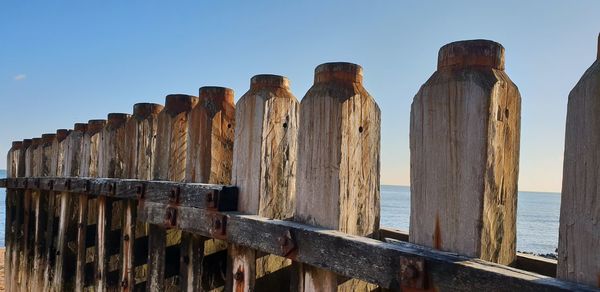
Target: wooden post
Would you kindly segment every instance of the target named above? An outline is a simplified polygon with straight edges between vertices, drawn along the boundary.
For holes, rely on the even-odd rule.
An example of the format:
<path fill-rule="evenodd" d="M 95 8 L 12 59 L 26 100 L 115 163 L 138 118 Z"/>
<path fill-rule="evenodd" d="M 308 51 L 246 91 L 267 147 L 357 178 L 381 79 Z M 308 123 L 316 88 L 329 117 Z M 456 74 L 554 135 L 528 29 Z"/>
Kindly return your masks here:
<path fill-rule="evenodd" d="M 34 253 L 33 264 L 32 290 L 41 292 L 44 287 L 44 277 L 45 267 L 47 263 L 46 258 L 46 252 L 49 247 L 49 243 L 47 239 L 48 216 L 53 209 L 52 200 L 49 191 L 36 191 L 33 196 L 35 215 Z M 42 134 L 42 142 L 34 154 L 35 166 L 34 175 L 42 177 L 47 176 L 51 176 L 52 165 L 53 143 L 56 138 L 56 134 Z"/>
<path fill-rule="evenodd" d="M 199 104 L 191 111 L 188 127 L 189 138 L 188 151 L 189 158 L 186 162 L 186 182 L 192 182 L 218 184 L 231 184 L 231 174 L 235 117 L 234 93 L 232 89 L 221 87 L 201 87 L 199 91 Z M 222 286 L 225 280 L 222 275 L 226 273 L 225 269 L 227 261 L 226 242 L 202 237 L 188 233 L 182 233 L 180 269 L 181 289 L 189 291 L 212 290 Z"/>
<path fill-rule="evenodd" d="M 24 200 L 24 218 L 23 222 L 24 228 L 23 251 L 23 255 L 20 260 L 19 269 L 21 272 L 19 276 L 19 285 L 21 291 L 30 291 L 32 286 L 34 249 L 35 243 L 35 224 L 36 220 L 35 207 L 35 201 L 34 199 L 37 195 L 31 190 L 26 190 Z M 25 176 L 30 177 L 35 176 L 37 172 L 36 162 L 35 159 L 42 140 L 39 138 L 33 138 L 30 146 L 25 153 Z"/>
<path fill-rule="evenodd" d="M 152 165 L 156 146 L 157 116 L 163 108 L 162 105 L 147 103 L 139 103 L 134 105 L 132 118 L 127 121 L 126 130 L 125 149 L 128 153 L 125 164 L 127 177 L 137 179 L 148 180 L 152 179 Z M 137 200 L 125 200 L 124 203 L 120 254 L 121 266 L 120 282 L 123 290 L 136 291 L 143 290 L 146 283 L 148 244 L 148 225 L 137 221 Z M 143 259 L 135 255 L 144 254 Z"/>
<path fill-rule="evenodd" d="M 516 261 L 516 214 L 520 127 L 520 95 L 518 89 L 504 71 L 504 48 L 498 43 L 486 40 L 457 41 L 442 47 L 439 52 L 438 69 L 421 88 L 413 100 L 411 112 L 410 140 L 411 160 L 411 202 L 410 241 L 414 243 L 508 265 Z"/>
<path fill-rule="evenodd" d="M 298 173 L 295 221 L 338 230 L 350 234 L 377 238 L 379 226 L 380 198 L 380 110 L 373 98 L 362 85 L 362 69 L 359 65 L 348 63 L 326 63 L 316 67 L 314 84 L 305 95 L 301 103 L 298 148 Z M 326 291 L 366 289 L 374 289 L 374 286 L 354 280 L 348 281 L 337 287 L 339 280 L 336 274 L 303 264 L 299 271 L 296 286 L 299 291 Z"/>
<path fill-rule="evenodd" d="M 119 237 L 115 238 L 111 234 L 120 234 L 121 229 L 122 201 L 111 198 L 105 195 L 97 197 L 98 216 L 97 223 L 95 268 L 96 277 L 96 290 L 101 291 L 114 290 L 118 288 L 119 282 L 119 249 L 121 241 Z M 109 113 L 106 125 L 101 133 L 101 142 L 98 152 L 99 156 L 98 161 L 98 173 L 99 177 L 108 178 L 126 178 L 126 159 L 127 155 L 126 142 L 126 124 L 131 115 L 121 113 Z"/>
<path fill-rule="evenodd" d="M 600 143 L 600 37 L 599 36 L 597 59 L 586 72 L 569 94 L 566 127 L 565 147 L 559 237 L 557 277 L 563 279 L 595 286 L 600 288 L 600 190 L 597 186 L 600 181 L 597 170 L 600 166 L 600 155 L 598 151 Z"/>
<path fill-rule="evenodd" d="M 298 123 L 298 101 L 290 91 L 288 78 L 282 76 L 272 75 L 257 75 L 252 78 L 250 88 L 240 99 L 236 106 L 236 124 L 233 157 L 233 184 L 239 187 L 239 196 L 238 211 L 278 219 L 287 219 L 293 217 L 295 196 L 296 166 L 296 154 Z M 266 256 L 257 261 L 256 251 L 242 246 L 230 245 L 229 253 L 232 262 L 228 277 L 232 277 L 232 289 L 236 291 L 249 291 L 269 289 L 276 290 L 289 290 L 289 273 L 278 280 L 267 283 L 261 288 L 255 280 L 260 277 L 290 265 L 290 261 L 282 257 Z"/>
<path fill-rule="evenodd" d="M 18 205 L 16 201 L 20 195 L 16 189 L 6 189 L 6 202 L 5 243 L 5 257 L 4 261 L 5 273 L 5 287 L 12 287 L 13 283 L 15 282 L 14 273 L 17 270 L 13 264 L 13 259 L 19 246 L 16 245 L 17 234 L 20 227 L 17 222 L 17 209 Z M 23 145 L 22 141 L 14 141 L 7 155 L 7 160 L 6 177 L 11 178 L 18 177 L 19 168 L 21 163 L 20 160 L 23 149 Z"/>
<path fill-rule="evenodd" d="M 87 194 L 78 194 L 77 219 L 78 225 L 77 236 L 77 249 L 75 291 L 83 291 L 84 287 L 92 283 L 91 277 L 94 273 L 92 268 L 94 257 L 95 243 L 88 243 L 88 234 L 96 234 L 96 199 Z M 104 128 L 106 124 L 106 120 L 89 120 L 87 130 L 83 135 L 81 156 L 79 171 L 79 176 L 84 177 L 98 177 L 98 167 L 99 149 L 101 141 L 101 132 Z"/>
<path fill-rule="evenodd" d="M 188 123 L 192 109 L 198 104 L 198 97 L 188 95 L 179 94 L 175 95 L 167 95 L 165 107 L 158 116 L 158 128 L 156 140 L 156 152 L 153 167 L 153 180 L 185 181 L 186 177 L 185 170 L 188 158 Z M 151 224 L 149 230 L 148 284 L 146 288 L 150 291 L 177 290 L 179 285 L 179 245 L 181 237 L 181 231 L 174 229 L 167 230 L 167 226 L 162 226 Z M 166 247 L 172 247 L 173 254 L 166 256 Z M 164 272 L 168 269 L 169 275 Z M 170 261 L 177 258 L 175 262 Z"/>
<path fill-rule="evenodd" d="M 57 237 L 56 242 L 55 267 L 52 288 L 56 291 L 73 291 L 75 286 L 76 256 L 77 249 L 73 248 L 77 245 L 76 237 L 78 220 L 77 219 L 78 211 L 77 209 L 78 203 L 75 195 L 67 192 L 62 192 L 59 196 L 59 220 Z M 75 177 L 79 175 L 79 169 L 81 161 L 82 144 L 84 135 L 87 129 L 87 124 L 81 123 L 77 123 L 66 139 L 62 148 L 63 168 L 59 175 Z"/>
<path fill-rule="evenodd" d="M 13 234 L 12 251 L 10 254 L 10 262 L 7 258 L 4 262 L 11 266 L 10 271 L 6 270 L 6 274 L 11 280 L 11 282 L 6 282 L 10 291 L 18 291 L 20 288 L 20 276 L 23 272 L 23 269 L 21 265 L 24 249 L 24 242 L 26 230 L 27 230 L 24 224 L 25 208 L 25 191 L 21 190 L 17 190 L 14 202 L 14 207 L 15 213 L 13 213 L 14 220 L 12 222 Z M 18 163 L 15 163 L 17 177 L 25 177 L 26 171 L 26 152 L 32 143 L 32 139 L 26 139 L 21 142 L 21 146 L 17 157 L 13 158 L 18 160 Z"/>
<path fill-rule="evenodd" d="M 47 247 L 45 253 L 45 264 L 43 274 L 44 278 L 43 283 L 43 291 L 49 291 L 53 282 L 56 254 L 56 237 L 58 234 L 57 225 L 55 223 L 60 215 L 60 192 L 49 191 L 48 194 L 48 215 L 46 225 L 46 237 Z M 66 146 L 66 139 L 69 131 L 65 129 L 59 129 L 56 133 L 55 138 L 52 142 L 51 164 L 51 168 L 49 176 L 55 177 L 61 175 L 64 165 L 64 161 L 63 150 Z"/>

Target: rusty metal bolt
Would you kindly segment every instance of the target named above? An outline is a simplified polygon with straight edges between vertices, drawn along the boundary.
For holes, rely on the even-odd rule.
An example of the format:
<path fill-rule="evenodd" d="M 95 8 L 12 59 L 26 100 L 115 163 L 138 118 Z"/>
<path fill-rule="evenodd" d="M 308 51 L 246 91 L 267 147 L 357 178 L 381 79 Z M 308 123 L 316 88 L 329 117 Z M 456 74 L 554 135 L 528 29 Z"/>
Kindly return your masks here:
<path fill-rule="evenodd" d="M 23 187 L 26 188 L 27 188 L 28 183 L 28 179 L 26 177 L 23 181 Z"/>
<path fill-rule="evenodd" d="M 402 275 L 403 279 L 414 279 L 418 277 L 419 273 L 418 268 L 413 265 L 409 265 L 402 271 Z"/>
<path fill-rule="evenodd" d="M 91 188 L 91 184 L 90 181 L 86 181 L 84 188 L 86 192 L 89 192 Z"/>
<path fill-rule="evenodd" d="M 48 183 L 48 189 L 51 190 L 53 189 L 54 185 L 54 181 L 52 180 L 51 179 Z"/>
<path fill-rule="evenodd" d="M 234 276 L 235 280 L 238 281 L 243 281 L 244 279 L 244 273 L 241 271 L 237 271 Z"/>
<path fill-rule="evenodd" d="M 214 198 L 213 197 L 213 193 L 209 193 L 207 196 L 207 202 L 213 202 Z"/>
<path fill-rule="evenodd" d="M 221 228 L 221 221 L 220 219 L 216 219 L 214 222 L 214 227 L 216 230 L 220 230 Z"/>
<path fill-rule="evenodd" d="M 143 185 L 139 185 L 137 186 L 136 187 L 136 193 L 139 198 L 144 198 L 144 189 Z"/>
<path fill-rule="evenodd" d="M 115 187 L 114 186 L 113 184 L 109 184 L 108 186 L 108 190 L 110 193 L 114 192 Z"/>
<path fill-rule="evenodd" d="M 65 181 L 65 187 L 68 191 L 71 187 L 71 181 L 72 180 L 68 179 L 66 180 Z"/>

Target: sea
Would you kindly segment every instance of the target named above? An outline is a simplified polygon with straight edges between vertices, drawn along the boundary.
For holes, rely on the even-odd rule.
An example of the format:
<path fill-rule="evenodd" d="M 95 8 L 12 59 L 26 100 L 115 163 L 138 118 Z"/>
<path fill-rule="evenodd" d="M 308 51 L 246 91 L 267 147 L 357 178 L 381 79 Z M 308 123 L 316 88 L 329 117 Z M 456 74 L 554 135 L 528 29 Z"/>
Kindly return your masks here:
<path fill-rule="evenodd" d="M 560 193 L 528 192 L 519 192 L 517 218 L 517 250 L 537 254 L 555 254 L 557 249 L 560 205 Z M 381 226 L 391 227 L 407 231 L 409 226 L 410 208 L 410 187 L 405 186 L 381 185 Z M 5 206 L 6 200 L 5 189 L 0 189 L 0 246 L 4 246 L 5 226 Z M 0 170 L 0 178 L 4 178 L 6 174 L 5 170 Z"/>

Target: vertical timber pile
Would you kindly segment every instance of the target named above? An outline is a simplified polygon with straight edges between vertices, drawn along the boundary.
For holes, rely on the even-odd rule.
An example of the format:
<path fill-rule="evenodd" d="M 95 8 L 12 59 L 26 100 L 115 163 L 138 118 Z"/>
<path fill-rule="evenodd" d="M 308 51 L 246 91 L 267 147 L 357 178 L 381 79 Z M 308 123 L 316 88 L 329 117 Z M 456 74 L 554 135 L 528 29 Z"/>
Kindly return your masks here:
<path fill-rule="evenodd" d="M 13 263 L 14 259 L 17 255 L 18 246 L 16 243 L 21 226 L 17 221 L 17 214 L 19 205 L 17 201 L 21 195 L 16 189 L 6 189 L 6 212 L 5 237 L 5 248 L 6 246 L 4 263 L 5 271 L 5 286 L 11 287 L 15 280 L 15 272 L 18 270 Z M 7 156 L 6 178 L 11 178 L 20 177 L 19 173 L 24 165 L 24 161 L 20 161 L 23 151 L 23 141 L 13 141 Z"/>
<path fill-rule="evenodd" d="M 199 103 L 192 111 L 188 123 L 189 139 L 188 152 L 189 158 L 186 162 L 186 182 L 221 184 L 231 184 L 231 175 L 235 116 L 234 93 L 232 89 L 221 87 L 201 87 L 199 91 Z M 226 271 L 227 255 L 225 242 L 214 239 L 210 239 L 184 232 L 182 236 L 180 269 L 181 289 L 189 291 L 208 291 L 223 286 L 225 280 L 222 276 Z"/>
<path fill-rule="evenodd" d="M 566 127 L 565 147 L 559 235 L 558 262 L 557 277 L 563 279 L 600 287 L 600 189 L 598 188 L 600 159 L 600 35 L 598 41 L 598 57 L 569 94 Z"/>
<path fill-rule="evenodd" d="M 152 165 L 156 146 L 157 118 L 164 106 L 150 103 L 139 103 L 134 105 L 133 115 L 127 122 L 126 144 L 127 160 L 125 164 L 127 177 L 144 180 L 152 180 Z M 148 240 L 148 225 L 137 221 L 137 200 L 132 199 L 124 201 L 120 258 L 121 262 L 121 273 L 120 278 L 122 290 L 136 291 L 143 290 L 142 286 L 146 283 Z M 138 194 L 138 199 L 141 199 L 141 194 Z M 136 287 L 139 282 L 140 288 Z"/>
<path fill-rule="evenodd" d="M 94 258 L 95 244 L 93 240 L 88 240 L 88 238 L 94 238 L 94 236 L 89 236 L 96 233 L 96 208 L 96 204 L 97 200 L 89 194 L 78 194 L 77 219 L 77 249 L 75 291 L 83 291 L 85 286 L 92 284 L 93 279 L 89 278 L 94 274 L 93 266 Z M 106 120 L 89 120 L 87 130 L 83 135 L 81 156 L 79 171 L 79 177 L 98 177 L 98 165 L 99 151 L 101 140 L 101 132 L 104 128 L 106 124 Z"/>
<path fill-rule="evenodd" d="M 472 40 L 450 43 L 439 50 L 438 69 L 421 88 L 413 100 L 411 111 L 410 138 L 411 164 L 411 202 L 410 241 L 414 243 L 508 265 L 516 260 L 516 213 L 520 126 L 520 93 L 504 71 L 504 48 L 498 43 L 485 40 Z"/>
<path fill-rule="evenodd" d="M 56 291 L 73 291 L 75 283 L 75 276 L 77 249 L 76 250 L 77 240 L 77 212 L 78 202 L 75 195 L 67 192 L 61 192 L 59 199 L 59 208 L 60 212 L 56 245 L 56 255 L 53 283 L 53 289 Z M 69 134 L 62 149 L 64 164 L 60 175 L 68 177 L 78 177 L 81 157 L 83 137 L 87 129 L 87 124 L 83 123 L 77 123 Z"/>
<path fill-rule="evenodd" d="M 24 204 L 24 214 L 23 227 L 24 231 L 23 248 L 23 254 L 20 260 L 19 271 L 20 269 L 19 281 L 20 291 L 30 291 L 32 286 L 33 266 L 33 261 L 35 241 L 35 224 L 36 220 L 35 205 L 37 196 L 35 191 L 28 189 L 25 191 Z M 31 177 L 36 176 L 37 172 L 36 161 L 36 156 L 39 150 L 42 140 L 41 138 L 33 138 L 30 146 L 25 153 L 25 177 Z M 28 186 L 33 182 L 28 182 Z"/>
<path fill-rule="evenodd" d="M 34 249 L 33 266 L 31 290 L 36 291 L 42 291 L 44 287 L 44 275 L 45 267 L 47 263 L 46 258 L 46 251 L 49 246 L 47 239 L 47 223 L 49 215 L 53 210 L 51 197 L 49 191 L 36 191 L 33 197 L 35 213 Z M 51 176 L 53 147 L 53 143 L 56 138 L 56 134 L 43 134 L 41 143 L 34 155 L 35 165 L 34 176 L 43 177 Z"/>
<path fill-rule="evenodd" d="M 158 116 L 158 124 L 156 142 L 156 153 L 154 159 L 153 179 L 184 182 L 186 178 L 185 170 L 188 158 L 188 123 L 192 109 L 198 104 L 198 97 L 180 94 L 166 96 L 165 107 Z M 151 224 L 149 230 L 148 278 L 147 291 L 174 291 L 179 290 L 179 245 L 181 237 L 181 231 L 174 229 L 168 229 L 171 224 L 159 225 Z M 168 201 L 173 204 L 177 204 L 176 194 Z"/>
<path fill-rule="evenodd" d="M 98 218 L 97 221 L 95 273 L 97 291 L 116 290 L 118 286 L 119 254 L 121 229 L 122 201 L 110 197 L 115 190 L 114 186 L 109 188 L 105 194 L 97 197 Z M 101 141 L 99 150 L 98 167 L 98 176 L 105 178 L 126 178 L 126 166 L 125 164 L 127 155 L 126 144 L 126 124 L 131 115 L 121 113 L 109 113 L 106 125 L 101 133 Z"/>
<path fill-rule="evenodd" d="M 295 221 L 341 231 L 350 234 L 377 238 L 379 226 L 380 208 L 380 150 L 380 109 L 371 95 L 367 92 L 362 83 L 362 69 L 359 65 L 348 63 L 326 63 L 316 67 L 314 83 L 302 100 L 300 107 L 300 121 L 298 143 L 298 173 Z M 338 281 L 342 281 L 336 274 L 307 265 L 301 265 L 294 283 L 298 291 L 348 291 L 374 289 L 373 285 L 355 280 L 348 281 L 338 286 Z"/>
<path fill-rule="evenodd" d="M 15 192 L 16 197 L 14 199 L 14 211 L 12 214 L 13 219 L 10 228 L 12 228 L 13 236 L 12 243 L 11 241 L 12 252 L 7 253 L 10 257 L 10 261 L 5 258 L 5 267 L 10 266 L 10 274 L 8 269 L 5 271 L 11 282 L 4 282 L 11 286 L 6 286 L 10 291 L 18 291 L 20 288 L 20 275 L 24 272 L 21 264 L 24 254 L 24 243 L 26 231 L 27 230 L 24 223 L 25 211 L 25 190 L 19 190 Z M 14 165 L 17 171 L 11 170 L 18 177 L 25 177 L 26 173 L 26 152 L 32 143 L 32 139 L 26 139 L 21 142 L 20 148 L 17 156 L 12 157 L 18 161 Z"/>
<path fill-rule="evenodd" d="M 43 291 L 49 291 L 53 282 L 56 254 L 56 237 L 58 233 L 58 219 L 60 215 L 60 192 L 49 191 L 48 196 L 49 196 L 48 215 L 46 225 L 46 237 L 47 247 L 45 253 L 45 259 L 43 287 Z M 63 149 L 66 144 L 66 139 L 69 133 L 69 131 L 65 129 L 60 129 L 56 131 L 55 138 L 52 143 L 51 165 L 50 176 L 54 177 L 61 176 L 64 165 Z"/>
<path fill-rule="evenodd" d="M 239 100 L 236 107 L 236 122 L 233 157 L 233 184 L 239 187 L 238 211 L 276 219 L 288 219 L 293 216 L 295 196 L 297 131 L 298 127 L 298 101 L 290 91 L 288 78 L 282 76 L 272 75 L 257 75 L 252 78 L 250 88 Z M 282 278 L 260 285 L 256 281 L 257 277 L 263 277 L 284 267 L 290 265 L 290 261 L 284 258 L 269 255 L 258 258 L 256 251 L 242 246 L 230 245 L 230 255 L 232 262 L 228 277 L 232 277 L 232 290 L 237 291 L 284 291 L 289 289 L 289 273 Z"/>

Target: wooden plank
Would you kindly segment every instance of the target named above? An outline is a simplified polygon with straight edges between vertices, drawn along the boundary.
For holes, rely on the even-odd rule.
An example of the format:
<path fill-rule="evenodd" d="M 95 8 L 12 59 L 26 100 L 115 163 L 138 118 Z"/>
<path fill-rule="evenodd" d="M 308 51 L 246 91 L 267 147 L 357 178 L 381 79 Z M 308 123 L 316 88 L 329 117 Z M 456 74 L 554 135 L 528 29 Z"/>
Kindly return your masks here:
<path fill-rule="evenodd" d="M 25 190 L 24 199 L 24 212 L 23 227 L 24 231 L 23 246 L 23 253 L 20 259 L 19 270 L 20 270 L 19 281 L 18 279 L 20 291 L 30 291 L 33 267 L 33 262 L 35 215 L 33 205 L 33 190 Z M 38 174 L 35 171 L 35 155 L 38 151 L 37 149 L 41 143 L 41 138 L 33 138 L 31 145 L 25 152 L 25 176 L 34 176 Z"/>
<path fill-rule="evenodd" d="M 188 126 L 191 111 L 199 102 L 198 97 L 180 94 L 166 96 L 165 107 L 158 116 L 156 143 L 156 150 L 152 176 L 156 180 L 184 181 L 186 177 L 185 170 L 187 164 L 189 143 Z M 165 248 L 170 245 L 180 245 L 181 233 L 173 229 L 168 229 L 163 216 L 163 221 L 158 225 L 150 226 L 149 239 L 148 274 L 148 283 L 146 287 L 147 291 L 179 290 L 179 277 L 171 277 L 166 280 L 165 267 L 166 269 Z M 176 189 L 170 203 L 175 205 L 178 204 Z M 179 272 L 178 265 L 173 272 L 178 276 Z M 141 208 L 146 202 L 141 200 L 140 204 Z"/>
<path fill-rule="evenodd" d="M 300 106 L 300 122 L 298 140 L 298 172 L 297 189 L 303 196 L 296 203 L 295 221 L 334 229 L 350 234 L 377 238 L 379 226 L 379 206 L 380 111 L 375 101 L 362 85 L 362 69 L 359 65 L 348 63 L 325 63 L 315 68 L 315 82 L 304 97 Z M 333 273 L 304 265 L 298 273 L 296 290 L 301 291 L 350 291 L 376 288 L 366 283 L 352 280 L 338 286 L 340 279 Z"/>
<path fill-rule="evenodd" d="M 25 190 L 16 190 L 15 207 L 15 212 L 12 226 L 16 232 L 14 233 L 15 237 L 12 245 L 13 247 L 13 251 L 11 257 L 11 261 L 6 261 L 11 267 L 11 273 L 9 276 L 12 282 L 8 283 L 10 291 L 20 291 L 20 274 L 22 274 L 22 269 L 21 262 L 23 257 L 24 247 L 24 241 L 26 230 L 27 230 L 24 225 L 25 207 Z M 25 176 L 26 172 L 26 152 L 32 143 L 32 139 L 26 139 L 22 141 L 19 153 L 16 175 L 21 178 Z"/>
<path fill-rule="evenodd" d="M 152 167 L 156 145 L 157 117 L 163 107 L 162 105 L 147 103 L 139 103 L 134 105 L 132 118 L 127 121 L 126 130 L 125 148 L 128 151 L 125 164 L 127 177 L 150 181 L 152 177 Z M 137 221 L 137 208 L 138 188 L 146 188 L 139 185 L 136 189 L 136 196 L 124 201 L 120 256 L 121 263 L 120 276 L 120 284 L 123 291 L 134 290 L 137 282 L 139 290 L 145 287 L 147 275 L 147 267 L 148 225 Z M 136 249 L 144 250 L 140 246 L 145 246 L 146 253 L 136 253 Z"/>
<path fill-rule="evenodd" d="M 77 250 L 71 247 L 77 246 L 77 227 L 78 222 L 77 197 L 64 191 L 59 194 L 59 208 L 60 212 L 56 244 L 55 265 L 53 283 L 52 288 L 56 291 L 62 291 L 64 290 L 73 291 L 75 287 L 75 277 Z M 74 125 L 74 130 L 69 133 L 62 148 L 63 162 L 63 169 L 57 174 L 67 177 L 78 176 L 82 153 L 82 144 L 84 135 L 87 129 L 87 124 L 78 123 Z M 60 185 L 55 180 L 55 189 Z"/>
<path fill-rule="evenodd" d="M 285 76 L 271 75 L 258 75 L 251 78 L 250 89 L 241 97 L 236 106 L 235 144 L 233 154 L 234 160 L 232 179 L 234 184 L 239 187 L 240 195 L 238 210 L 248 213 L 277 219 L 292 218 L 294 209 L 296 170 L 296 144 L 298 124 L 298 101 L 289 89 L 289 81 Z M 232 245 L 228 251 L 232 264 L 228 272 L 231 277 L 231 289 L 237 291 L 246 291 L 263 290 L 268 287 L 255 287 L 257 277 L 261 277 L 290 265 L 290 261 L 284 258 L 269 256 L 257 261 L 256 251 L 240 246 Z M 265 284 L 276 290 L 276 287 L 284 286 L 282 279 L 274 280 Z M 286 291 L 290 285 L 285 285 Z"/>
<path fill-rule="evenodd" d="M 110 278 L 109 274 L 118 270 L 120 266 L 119 252 L 118 252 L 121 242 L 118 238 L 116 240 L 108 236 L 112 231 L 121 230 L 122 217 L 122 201 L 106 196 L 98 196 L 97 199 L 97 232 L 95 266 L 96 280 L 95 285 L 96 291 L 105 291 L 117 289 L 119 285 L 118 278 L 118 272 L 116 272 L 117 278 Z M 131 115 L 120 113 L 109 113 L 106 125 L 100 133 L 102 140 L 98 149 L 98 176 L 106 178 L 127 178 L 126 165 L 128 153 L 126 142 L 126 124 Z M 116 247 L 116 254 L 109 251 L 110 247 Z"/>
<path fill-rule="evenodd" d="M 558 257 L 558 269 L 557 274 L 559 278 L 593 285 L 600 288 L 600 234 L 600 191 L 598 187 L 598 168 L 600 164 L 600 156 L 597 150 L 600 140 L 600 121 L 598 117 L 600 112 L 600 41 L 599 35 L 598 58 L 587 70 L 569 94 L 566 126 L 565 147 L 559 235 Z"/>
<path fill-rule="evenodd" d="M 32 278 L 32 290 L 37 291 L 41 291 L 44 287 L 44 273 L 47 262 L 46 259 L 46 253 L 49 246 L 47 238 L 47 224 L 48 218 L 53 206 L 53 201 L 48 190 L 34 193 L 33 200 L 35 215 L 34 252 Z M 41 143 L 34 155 L 35 165 L 34 165 L 36 176 L 50 176 L 52 167 L 53 142 L 56 138 L 56 134 L 43 134 Z"/>
<path fill-rule="evenodd" d="M 390 289 L 400 289 L 401 258 L 416 258 L 425 260 L 427 287 L 443 291 L 596 291 L 593 287 L 567 282 L 483 260 L 441 251 L 408 243 L 394 242 L 382 242 L 375 239 L 347 234 L 339 231 L 288 221 L 272 219 L 253 215 L 246 215 L 236 212 L 217 212 L 196 208 L 179 206 L 177 210 L 178 215 L 177 228 L 203 236 L 217 236 L 231 243 L 281 256 L 286 255 L 286 250 L 282 248 L 279 238 L 285 234 L 291 234 L 295 248 L 287 256 L 295 261 L 331 271 L 343 276 L 357 278 Z M 146 203 L 137 215 L 140 220 L 153 224 L 160 224 L 163 220 L 168 205 L 160 203 Z M 227 218 L 225 232 L 216 234 L 213 223 L 215 218 Z"/>
<path fill-rule="evenodd" d="M 411 242 L 447 251 L 451 251 L 503 264 L 512 264 L 516 259 L 516 220 L 520 127 L 520 95 L 518 89 L 504 71 L 504 49 L 500 44 L 485 40 L 458 41 L 440 48 L 437 70 L 421 88 L 413 100 L 411 111 L 410 145 L 411 155 L 411 219 L 410 226 Z"/>
<path fill-rule="evenodd" d="M 5 206 L 6 210 L 5 233 L 5 262 L 4 269 L 5 278 L 4 282 L 6 287 L 12 287 L 15 282 L 15 271 L 17 270 L 13 264 L 13 259 L 16 254 L 17 244 L 16 246 L 16 241 L 18 229 L 16 216 L 17 212 L 17 204 L 16 202 L 19 195 L 17 189 L 7 189 L 6 194 L 6 202 Z M 7 160 L 6 177 L 18 177 L 19 160 L 21 157 L 21 153 L 23 150 L 23 145 L 22 141 L 14 141 L 7 154 Z"/>
<path fill-rule="evenodd" d="M 77 227 L 77 249 L 75 291 L 83 291 L 86 281 L 86 277 L 89 277 L 89 271 L 86 275 L 86 264 L 93 262 L 95 248 L 86 246 L 86 239 L 88 232 L 94 232 L 88 228 L 96 222 L 95 200 L 92 200 L 90 195 L 86 194 L 79 194 L 77 201 Z M 99 154 L 98 150 L 101 142 L 101 132 L 106 124 L 106 120 L 89 120 L 87 131 L 83 134 L 81 158 L 79 170 L 79 176 L 86 177 L 98 177 L 98 162 Z"/>

